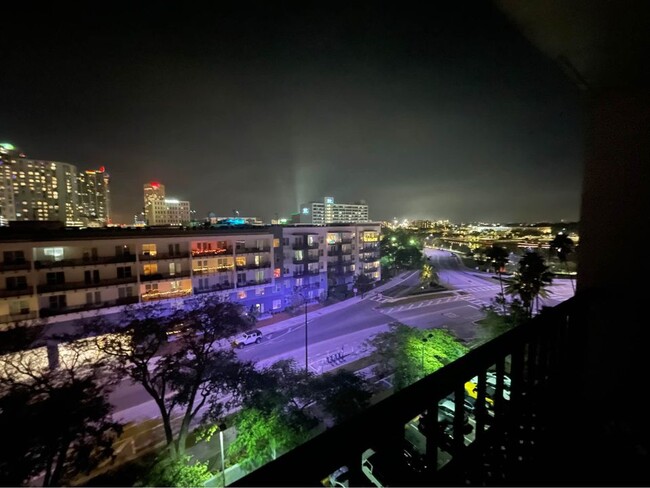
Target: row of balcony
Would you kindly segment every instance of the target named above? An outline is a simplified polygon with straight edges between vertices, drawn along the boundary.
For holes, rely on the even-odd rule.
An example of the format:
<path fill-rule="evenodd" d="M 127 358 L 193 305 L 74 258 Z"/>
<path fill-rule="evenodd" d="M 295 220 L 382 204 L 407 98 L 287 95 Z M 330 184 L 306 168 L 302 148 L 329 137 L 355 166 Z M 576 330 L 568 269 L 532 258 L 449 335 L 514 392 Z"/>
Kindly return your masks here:
<path fill-rule="evenodd" d="M 76 258 L 57 260 L 38 260 L 34 261 L 35 269 L 48 269 L 60 267 L 91 266 L 105 264 L 126 263 L 135 262 L 137 256 L 130 254 L 124 254 L 119 256 L 93 257 Z"/>
<path fill-rule="evenodd" d="M 130 277 L 106 279 L 102 279 L 95 281 L 87 281 L 71 282 L 55 283 L 41 284 L 37 285 L 37 289 L 38 293 L 45 293 L 63 291 L 87 288 L 94 288 L 108 286 L 114 286 L 137 282 L 137 276 L 130 276 Z"/>
<path fill-rule="evenodd" d="M 24 260 L 16 260 L 14 261 L 7 261 L 0 263 L 0 272 L 4 271 L 27 270 L 31 270 L 31 262 Z"/>
<path fill-rule="evenodd" d="M 34 295 L 34 288 L 30 285 L 26 285 L 28 286 L 0 290 L 0 298 L 5 298 Z"/>
<path fill-rule="evenodd" d="M 122 306 L 137 303 L 139 298 L 136 296 L 129 297 L 119 298 L 115 300 L 105 301 L 99 303 L 70 306 L 58 307 L 54 308 L 46 307 L 40 309 L 40 317 L 45 317 L 92 310 L 114 306 Z M 33 312 L 34 316 L 35 319 L 35 312 Z"/>
<path fill-rule="evenodd" d="M 188 270 L 186 271 L 181 271 L 173 273 L 155 273 L 144 275 L 140 275 L 140 281 L 142 282 L 163 280 L 183 278 L 190 277 L 192 273 Z"/>

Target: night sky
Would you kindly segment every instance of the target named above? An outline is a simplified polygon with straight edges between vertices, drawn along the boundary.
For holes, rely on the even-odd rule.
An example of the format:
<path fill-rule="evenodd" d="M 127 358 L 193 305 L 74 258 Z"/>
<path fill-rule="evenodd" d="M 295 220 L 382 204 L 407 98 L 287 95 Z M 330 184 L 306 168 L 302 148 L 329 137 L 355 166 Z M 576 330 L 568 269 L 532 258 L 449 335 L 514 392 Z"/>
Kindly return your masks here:
<path fill-rule="evenodd" d="M 116 2 L 89 2 L 81 9 L 57 2 L 45 5 L 23 2 L 2 5 L 0 52 L 0 140 L 13 143 L 33 158 L 70 162 L 85 170 L 105 165 L 111 176 L 114 220 L 129 223 L 142 208 L 142 184 L 153 179 L 166 185 L 168 196 L 189 200 L 198 218 L 210 211 L 269 219 L 297 212 L 299 203 L 332 195 L 340 202 L 367 200 L 372 220 L 398 217 L 511 222 L 578 219 L 582 165 L 582 122 L 579 93 L 566 76 L 521 36 L 502 14 L 485 2 L 258 2 L 236 1 L 197 5 L 192 2 L 133 5 Z"/>

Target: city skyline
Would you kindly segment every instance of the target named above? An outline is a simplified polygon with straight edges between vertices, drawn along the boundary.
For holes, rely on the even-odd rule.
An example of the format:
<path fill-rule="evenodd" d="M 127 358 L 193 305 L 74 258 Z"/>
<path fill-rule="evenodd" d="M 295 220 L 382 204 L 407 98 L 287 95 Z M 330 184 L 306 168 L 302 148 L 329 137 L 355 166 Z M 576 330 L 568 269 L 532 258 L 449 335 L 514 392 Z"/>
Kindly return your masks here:
<path fill-rule="evenodd" d="M 24 25 L 7 23 L 6 64 L 13 67 L 0 82 L 0 138 L 21 147 L 29 157 L 69 162 L 78 166 L 105 167 L 111 172 L 114 221 L 129 223 L 141 208 L 141 184 L 155 179 L 167 183 L 179 199 L 190 201 L 198 219 L 211 212 L 228 215 L 233 209 L 268 220 L 297 212 L 301 203 L 329 195 L 342 202 L 368 201 L 373 222 L 401 217 L 479 221 L 523 222 L 577 220 L 579 212 L 581 161 L 581 125 L 577 90 L 558 68 L 534 49 L 489 5 L 470 2 L 459 5 L 398 7 L 380 4 L 274 7 L 257 4 L 224 8 L 217 17 L 177 11 L 168 6 L 155 10 L 130 6 L 128 13 L 114 6 L 36 10 L 25 16 L 28 6 L 9 6 L 10 13 L 30 23 L 30 36 L 18 35 Z"/>

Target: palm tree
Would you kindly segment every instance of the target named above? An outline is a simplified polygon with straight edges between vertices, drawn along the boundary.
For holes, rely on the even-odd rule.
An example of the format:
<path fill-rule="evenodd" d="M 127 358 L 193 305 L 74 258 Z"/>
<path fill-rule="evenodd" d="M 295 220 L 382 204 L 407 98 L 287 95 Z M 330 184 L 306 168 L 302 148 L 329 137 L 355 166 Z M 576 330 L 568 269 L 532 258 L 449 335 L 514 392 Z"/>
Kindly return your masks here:
<path fill-rule="evenodd" d="M 574 241 L 562 232 L 559 232 L 550 243 L 550 250 L 555 251 L 557 259 L 564 265 L 565 270 L 569 276 L 574 294 L 575 292 L 575 285 L 572 277 L 569 273 L 568 264 L 568 255 L 574 252 Z"/>
<path fill-rule="evenodd" d="M 504 296 L 504 290 L 502 278 L 502 271 L 508 261 L 508 251 L 504 248 L 493 243 L 492 246 L 488 248 L 485 253 L 486 257 L 489 259 L 498 275 L 499 280 L 501 289 L 501 295 Z M 506 312 L 505 303 L 503 303 L 503 309 L 504 315 Z"/>
<path fill-rule="evenodd" d="M 439 284 L 439 276 L 435 267 L 430 264 L 424 264 L 420 273 L 420 281 L 421 285 L 426 286 L 430 286 L 433 284 Z"/>
<path fill-rule="evenodd" d="M 546 287 L 552 283 L 552 274 L 541 255 L 534 251 L 527 251 L 519 262 L 519 268 L 514 278 L 506 287 L 506 292 L 510 295 L 518 295 L 527 311 L 529 317 L 532 316 L 534 303 L 539 301 L 539 297 L 545 298 L 549 295 Z"/>

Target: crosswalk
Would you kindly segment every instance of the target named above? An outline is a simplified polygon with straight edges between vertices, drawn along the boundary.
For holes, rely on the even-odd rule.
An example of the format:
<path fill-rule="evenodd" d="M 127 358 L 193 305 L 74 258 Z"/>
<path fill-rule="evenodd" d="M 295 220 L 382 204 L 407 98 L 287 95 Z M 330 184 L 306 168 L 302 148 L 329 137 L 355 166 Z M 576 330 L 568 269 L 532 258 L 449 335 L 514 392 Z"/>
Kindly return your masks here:
<path fill-rule="evenodd" d="M 420 301 L 392 307 L 382 308 L 378 308 L 377 310 L 385 314 L 390 314 L 410 311 L 416 309 L 447 303 L 460 301 L 464 301 L 479 307 L 491 304 L 488 298 L 479 298 L 472 295 L 456 295 L 454 296 Z"/>
<path fill-rule="evenodd" d="M 493 291 L 498 288 L 498 285 L 487 285 L 485 286 L 479 286 L 464 288 L 462 290 L 470 293 L 488 291 Z"/>

